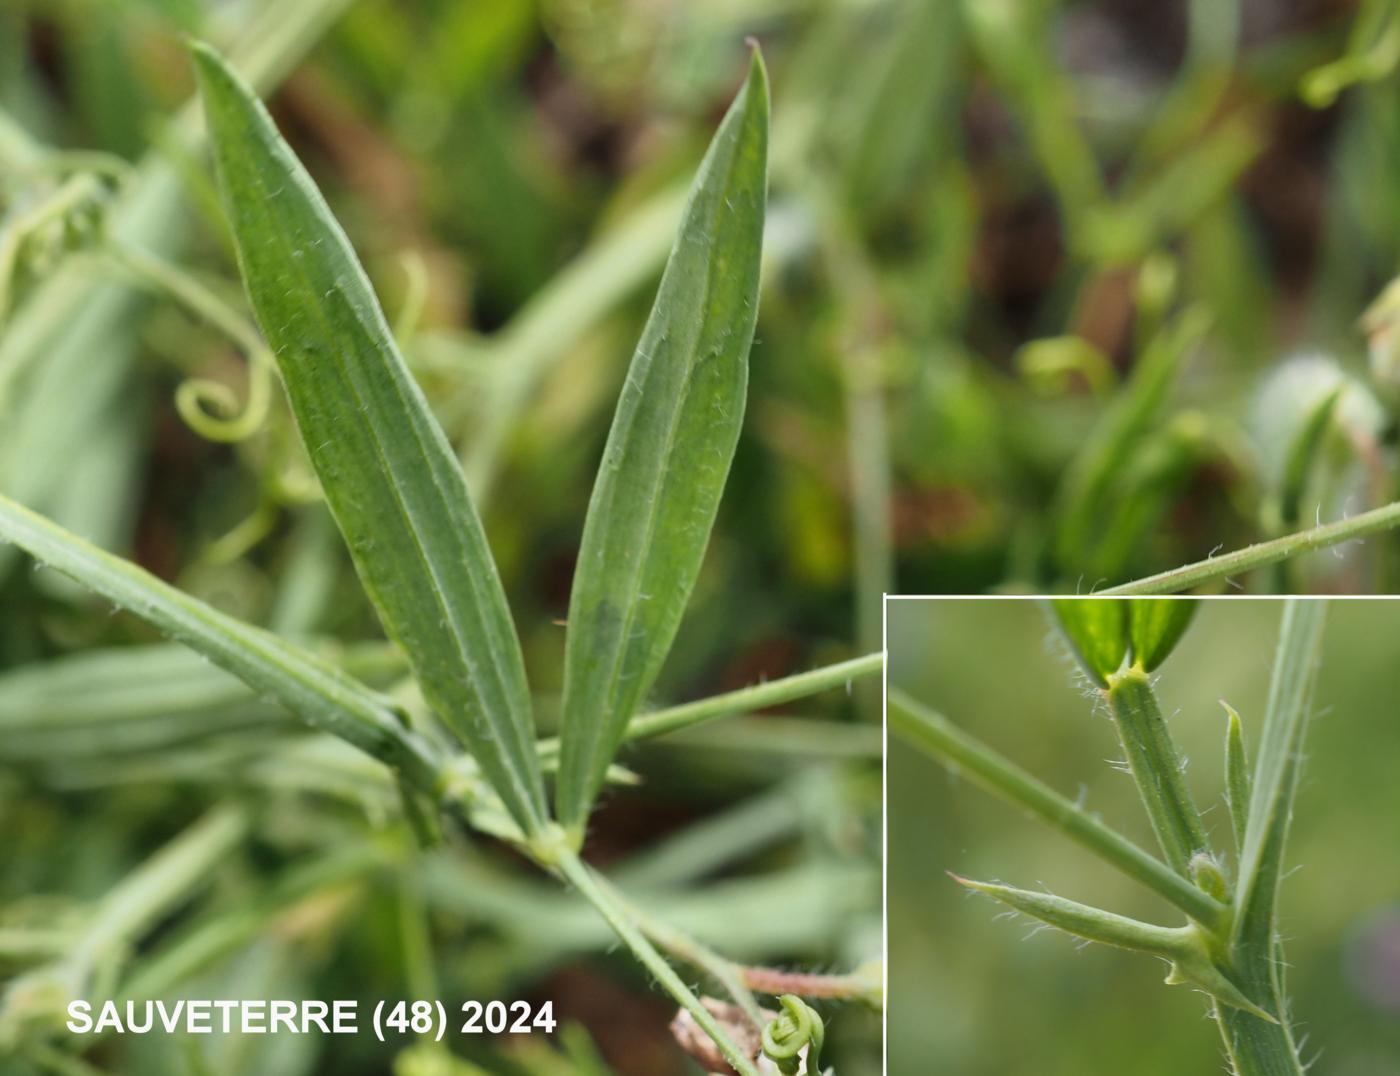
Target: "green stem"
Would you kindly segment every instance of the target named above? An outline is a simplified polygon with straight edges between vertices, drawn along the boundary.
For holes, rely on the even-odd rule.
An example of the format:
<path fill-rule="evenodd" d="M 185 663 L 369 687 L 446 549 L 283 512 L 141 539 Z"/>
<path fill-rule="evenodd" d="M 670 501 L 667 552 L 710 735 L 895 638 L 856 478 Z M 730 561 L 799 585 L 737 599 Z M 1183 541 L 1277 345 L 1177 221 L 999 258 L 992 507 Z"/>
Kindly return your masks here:
<path fill-rule="evenodd" d="M 1244 899 L 1237 921 L 1245 931 L 1233 946 L 1233 971 L 1242 988 L 1253 997 L 1264 998 L 1277 1015 L 1278 1023 L 1261 1020 L 1252 1014 L 1217 1005 L 1215 1014 L 1234 1076 L 1303 1076 L 1305 1070 L 1292 1031 L 1283 979 L 1284 959 L 1277 931 L 1275 909 L 1276 885 L 1255 889 Z M 1289 821 L 1288 811 L 1274 817 L 1272 842 L 1281 852 Z M 1284 777 L 1290 804 L 1299 772 L 1296 753 L 1290 757 Z"/>
<path fill-rule="evenodd" d="M 625 742 L 653 738 L 713 720 L 795 701 L 880 672 L 884 666 L 884 654 L 873 653 L 861 657 L 695 701 L 639 715 L 629 723 L 624 736 Z M 538 742 L 541 758 L 546 759 L 558 756 L 558 738 L 546 738 Z"/>
<path fill-rule="evenodd" d="M 1198 922 L 1214 930 L 1226 921 L 1227 909 L 1156 858 L 1106 825 L 1077 805 L 947 720 L 944 716 L 926 708 L 895 687 L 888 694 L 888 723 L 890 730 L 959 773 L 964 771 L 983 787 L 1030 812 L 1102 858 L 1122 872 L 1150 888 Z"/>
<path fill-rule="evenodd" d="M 632 902 L 605 878 L 598 876 L 596 880 L 609 894 L 647 937 L 679 959 L 707 973 L 726 990 L 757 1028 L 761 1028 L 765 1021 L 751 990 L 745 981 L 742 968 L 678 929 L 648 913 Z"/>
<path fill-rule="evenodd" d="M 1208 582 L 1216 581 L 1313 551 L 1389 530 L 1400 525 L 1400 501 L 1358 515 L 1285 536 L 1097 592 L 1101 595 L 1141 595 L 1178 593 Z"/>
<path fill-rule="evenodd" d="M 1183 877 L 1189 876 L 1189 865 L 1194 853 L 1208 851 L 1208 843 L 1198 810 L 1185 783 L 1181 757 L 1173 741 L 1147 674 L 1138 666 L 1110 677 L 1105 696 L 1131 771 L 1155 833 L 1168 863 Z"/>
<path fill-rule="evenodd" d="M 430 998 L 439 995 L 438 980 L 433 957 L 434 952 L 428 919 L 418 877 L 406 871 L 400 874 L 396 886 L 396 897 L 400 946 L 404 967 L 404 978 L 414 998 Z"/>
<path fill-rule="evenodd" d="M 240 313 L 230 304 L 180 266 L 175 265 L 157 254 L 139 248 L 131 243 L 114 243 L 108 245 L 107 253 L 114 265 L 132 275 L 151 290 L 166 294 L 193 314 L 222 332 L 248 355 L 266 348 L 261 335 L 249 317 Z"/>
<path fill-rule="evenodd" d="M 839 1000 L 860 1000 L 873 1004 L 881 997 L 880 980 L 874 975 L 862 975 L 859 971 L 853 974 L 817 974 L 794 972 L 759 966 L 739 966 L 745 985 L 755 991 L 776 996 L 786 994 L 792 994 L 807 998 Z"/>
<path fill-rule="evenodd" d="M 1286 602 L 1251 789 L 1244 842 L 1239 857 L 1238 904 L 1243 911 L 1255 900 L 1255 888 L 1276 889 L 1279 870 L 1275 861 L 1281 852 L 1283 832 L 1277 828 L 1281 817 L 1285 829 L 1293 807 L 1293 774 L 1308 714 L 1319 657 L 1327 606 L 1325 601 L 1292 599 Z M 1249 925 L 1243 918 L 1235 927 L 1236 940 Z"/>
<path fill-rule="evenodd" d="M 891 318 L 864 240 L 828 184 L 821 176 L 805 171 L 800 187 L 819 220 L 825 269 L 835 291 L 845 297 L 849 308 L 848 323 L 834 333 L 835 364 L 843 376 L 846 414 L 846 460 L 852 504 L 852 528 L 857 645 L 866 650 L 880 645 L 883 634 L 883 595 L 894 590 L 891 478 L 883 365 L 886 337 L 891 333 Z M 862 703 L 878 714 L 879 694 L 866 693 Z"/>
<path fill-rule="evenodd" d="M 271 407 L 274 359 L 253 323 L 192 275 L 155 254 L 128 244 L 110 243 L 107 256 L 119 268 L 134 276 L 142 285 L 168 297 L 227 336 L 243 352 L 248 363 L 247 401 L 240 412 L 232 392 L 221 382 L 203 378 L 190 378 L 181 383 L 176 392 L 177 409 L 188 426 L 208 440 L 230 443 L 247 439 L 263 425 Z M 211 415 L 213 408 L 228 413 L 227 417 Z"/>
<path fill-rule="evenodd" d="M 1304 1070 L 1290 1025 L 1284 978 L 1285 965 L 1278 934 L 1276 905 L 1288 828 L 1297 787 L 1303 736 L 1317 669 L 1327 603 L 1294 599 L 1286 603 L 1253 780 L 1248 790 L 1248 812 L 1241 852 L 1231 953 L 1237 980 L 1252 996 L 1266 998 L 1281 1022 L 1275 1025 L 1230 1012 L 1216 1013 L 1235 1076 L 1299 1076 Z M 1244 789 L 1232 790 L 1232 795 L 1245 795 Z M 1243 768 L 1242 752 L 1236 768 Z"/>
<path fill-rule="evenodd" d="M 761 1076 L 754 1062 L 744 1055 L 721 1026 L 648 939 L 619 903 L 605 882 L 601 881 L 584 862 L 571 852 L 562 852 L 557 867 L 563 875 L 599 912 L 623 942 L 666 990 L 691 1016 L 699 1027 L 711 1037 L 725 1058 L 740 1076 Z"/>

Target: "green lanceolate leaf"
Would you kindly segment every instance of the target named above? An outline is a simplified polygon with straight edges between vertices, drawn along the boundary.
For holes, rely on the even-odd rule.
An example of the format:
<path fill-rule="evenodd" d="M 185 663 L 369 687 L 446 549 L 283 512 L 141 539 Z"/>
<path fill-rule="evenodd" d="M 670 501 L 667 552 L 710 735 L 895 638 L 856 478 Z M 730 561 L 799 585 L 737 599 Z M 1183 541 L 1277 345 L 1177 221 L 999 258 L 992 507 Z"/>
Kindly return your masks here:
<path fill-rule="evenodd" d="M 1200 816 L 1185 782 L 1182 762 L 1146 673 L 1134 668 L 1112 677 L 1107 694 L 1109 707 L 1132 774 L 1167 862 L 1182 875 L 1189 875 L 1189 864 L 1195 853 L 1210 850 Z"/>
<path fill-rule="evenodd" d="M 1168 984 L 1191 984 L 1229 1006 L 1243 1010 L 1262 1020 L 1272 1022 L 1273 1016 L 1253 1002 L 1210 958 L 1208 939 L 1196 925 L 1172 928 L 1146 923 L 1050 894 L 1023 890 L 1008 886 L 972 881 L 953 875 L 956 881 L 1053 927 L 1087 940 L 1153 955 L 1171 962 Z"/>
<path fill-rule="evenodd" d="M 340 737 L 401 771 L 425 789 L 433 788 L 439 767 L 434 751 L 422 739 L 406 728 L 385 700 L 344 673 L 286 641 L 229 616 L 165 584 L 137 566 L 102 551 L 0 495 L 0 540 L 12 542 L 40 561 L 152 623 L 158 629 L 244 681 L 260 694 L 273 698 L 309 724 Z"/>
<path fill-rule="evenodd" d="M 300 432 L 362 580 L 389 634 L 403 646 L 429 704 L 474 754 L 485 776 L 527 836 L 538 836 L 548 821 L 542 781 L 533 746 L 533 722 L 521 653 L 499 577 L 457 461 L 395 345 L 371 286 L 346 237 L 315 186 L 253 94 L 210 48 L 196 45 L 195 57 L 223 198 L 236 241 L 241 269 L 257 319 L 274 352 Z"/>
<path fill-rule="evenodd" d="M 1120 669 L 1128 648 L 1128 605 L 1120 600 L 1085 598 L 1054 599 L 1052 606 L 1059 625 L 1070 644 L 1075 656 L 1091 679 L 1100 686 L 1106 686 L 1108 677 Z"/>
<path fill-rule="evenodd" d="M 591 498 L 569 607 L 557 801 L 559 820 L 577 841 L 625 727 L 663 664 L 696 579 L 736 445 L 745 407 L 748 354 L 754 332 L 766 194 L 768 91 L 762 60 L 755 52 L 747 82 L 726 115 L 700 167 L 652 311 L 631 364 Z"/>
<path fill-rule="evenodd" d="M 1241 719 L 1237 711 L 1222 701 L 1228 716 L 1225 756 L 1227 799 L 1237 853 L 1243 850 L 1250 797 L 1250 780 L 1247 767 L 1247 758 L 1244 744 Z"/>
<path fill-rule="evenodd" d="M 1186 599 L 1157 598 L 1153 599 L 1135 599 L 1129 604 L 1130 636 L 1134 662 L 1150 673 L 1160 667 L 1181 639 L 1196 610 L 1198 602 Z"/>

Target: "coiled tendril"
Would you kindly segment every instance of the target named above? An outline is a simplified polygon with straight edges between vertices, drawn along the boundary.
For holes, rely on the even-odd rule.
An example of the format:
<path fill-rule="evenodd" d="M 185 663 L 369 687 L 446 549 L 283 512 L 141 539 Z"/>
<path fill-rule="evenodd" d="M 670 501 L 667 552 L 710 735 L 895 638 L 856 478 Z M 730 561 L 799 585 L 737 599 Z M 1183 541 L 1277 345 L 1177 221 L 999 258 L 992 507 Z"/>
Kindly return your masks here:
<path fill-rule="evenodd" d="M 820 1053 L 824 1038 L 824 1024 L 819 1014 L 799 997 L 789 994 L 778 999 L 784 1011 L 762 1030 L 763 1053 L 787 1076 L 817 1076 L 820 1072 Z M 804 1066 L 801 1062 L 801 1052 L 805 1046 L 807 1052 Z"/>

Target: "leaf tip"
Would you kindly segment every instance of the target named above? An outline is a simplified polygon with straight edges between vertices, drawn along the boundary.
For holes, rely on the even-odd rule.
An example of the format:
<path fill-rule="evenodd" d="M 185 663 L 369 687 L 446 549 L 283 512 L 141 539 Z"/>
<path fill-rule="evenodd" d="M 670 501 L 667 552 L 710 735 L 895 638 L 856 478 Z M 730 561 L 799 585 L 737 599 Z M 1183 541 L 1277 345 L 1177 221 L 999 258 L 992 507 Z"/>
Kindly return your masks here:
<path fill-rule="evenodd" d="M 226 68 L 225 62 L 217 50 L 208 42 L 191 35 L 185 38 L 185 44 L 191 56 L 197 75 L 202 82 L 212 74 L 223 74 Z"/>
<path fill-rule="evenodd" d="M 1217 967 L 1207 959 L 1188 960 L 1174 960 L 1164 981 L 1167 985 L 1187 985 L 1203 991 L 1213 998 L 1217 1004 L 1224 1004 L 1276 1025 L 1282 1024 L 1280 1019 L 1254 1002 L 1229 978 Z"/>
<path fill-rule="evenodd" d="M 750 59 L 749 68 L 742 94 L 767 115 L 769 108 L 770 91 L 768 75 L 760 44 L 756 37 L 751 36 L 745 39 L 750 51 Z"/>
<path fill-rule="evenodd" d="M 228 99 L 230 88 L 250 93 L 230 66 L 227 60 L 218 49 L 206 41 L 191 36 L 186 39 L 206 117 L 212 127 L 216 122 L 216 103 L 221 104 Z"/>
<path fill-rule="evenodd" d="M 989 895 L 995 896 L 999 887 L 960 876 L 951 871 L 946 871 L 949 877 L 961 886 L 969 890 Z"/>

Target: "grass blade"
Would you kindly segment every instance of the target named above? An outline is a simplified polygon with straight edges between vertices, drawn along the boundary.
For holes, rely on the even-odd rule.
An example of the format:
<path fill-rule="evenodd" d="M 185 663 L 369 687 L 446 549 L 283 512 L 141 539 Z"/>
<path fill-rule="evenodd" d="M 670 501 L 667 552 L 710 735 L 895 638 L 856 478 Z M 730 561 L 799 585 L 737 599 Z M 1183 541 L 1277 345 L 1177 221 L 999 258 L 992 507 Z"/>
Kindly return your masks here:
<path fill-rule="evenodd" d="M 434 788 L 439 766 L 431 746 L 404 726 L 397 715 L 379 695 L 291 643 L 231 617 L 163 583 L 135 565 L 99 550 L 0 494 L 0 539 L 21 547 L 37 559 L 146 620 L 165 633 L 244 681 L 260 694 L 274 698 L 308 724 L 334 734 L 402 772 L 425 790 Z"/>
<path fill-rule="evenodd" d="M 1262 926 L 1250 922 L 1249 908 L 1262 897 L 1272 917 L 1273 893 L 1279 881 L 1278 862 L 1287 819 L 1291 813 L 1296 774 L 1294 763 L 1301 742 L 1319 657 L 1326 607 L 1324 602 L 1290 600 L 1286 605 L 1250 795 L 1244 842 L 1240 857 L 1237 906 L 1244 910 L 1235 924 L 1235 939 Z"/>
<path fill-rule="evenodd" d="M 195 57 L 223 195 L 250 300 L 277 360 L 298 426 L 357 569 L 389 634 L 404 647 L 428 703 L 476 756 L 484 774 L 528 837 L 541 835 L 547 819 L 523 660 L 501 583 L 458 463 L 398 351 L 371 286 L 346 237 L 319 192 L 253 94 L 210 48 L 196 45 Z"/>
<path fill-rule="evenodd" d="M 649 319 L 633 359 L 607 443 L 586 520 L 569 609 L 557 802 L 559 820 L 579 840 L 593 801 L 629 721 L 658 672 L 671 645 L 700 566 L 738 438 L 746 399 L 748 354 L 754 331 L 766 194 L 768 91 L 762 60 L 755 51 L 747 81 L 723 121 L 701 165 Z"/>

